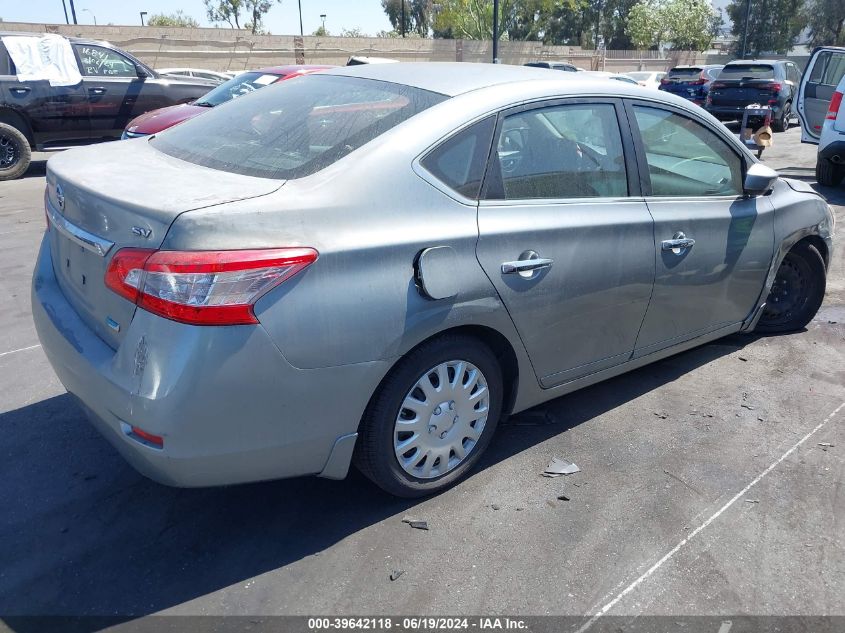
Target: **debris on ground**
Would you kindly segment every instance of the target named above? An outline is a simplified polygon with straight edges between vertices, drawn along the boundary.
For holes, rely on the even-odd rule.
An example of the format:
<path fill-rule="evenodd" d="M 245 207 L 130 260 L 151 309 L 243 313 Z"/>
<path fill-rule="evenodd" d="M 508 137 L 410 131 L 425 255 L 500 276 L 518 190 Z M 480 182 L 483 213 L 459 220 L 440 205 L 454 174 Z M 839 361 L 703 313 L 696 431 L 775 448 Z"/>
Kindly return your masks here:
<path fill-rule="evenodd" d="M 402 523 L 408 523 L 413 529 L 428 530 L 428 526 L 427 521 L 414 518 L 406 517 L 402 519 Z"/>
<path fill-rule="evenodd" d="M 660 418 L 661 419 L 666 419 L 668 418 L 668 414 L 664 413 L 654 412 L 654 415 Z"/>
<path fill-rule="evenodd" d="M 580 468 L 575 464 L 565 459 L 554 456 L 542 474 L 544 477 L 557 477 L 563 475 L 568 475 L 580 472 Z"/>
<path fill-rule="evenodd" d="M 495 511 L 500 510 L 501 506 L 497 504 L 492 504 L 490 507 Z"/>
<path fill-rule="evenodd" d="M 747 362 L 749 360 L 745 357 L 739 356 L 738 359 L 743 362 Z"/>
<path fill-rule="evenodd" d="M 750 410 L 754 410 L 755 408 L 755 407 L 751 405 L 746 403 L 742 403 L 741 406 L 743 408 Z"/>
<path fill-rule="evenodd" d="M 403 570 L 395 570 L 391 572 L 390 576 L 390 580 L 393 581 L 397 580 L 400 576 L 401 576 L 406 572 Z"/>
<path fill-rule="evenodd" d="M 827 451 L 828 448 L 833 448 L 835 445 L 829 442 L 822 442 L 818 443 L 818 446 L 821 447 L 823 451 Z"/>
<path fill-rule="evenodd" d="M 759 499 L 744 499 L 744 502 L 748 503 L 757 504 L 759 503 Z"/>
<path fill-rule="evenodd" d="M 571 499 L 569 497 L 564 494 L 561 494 L 557 496 L 557 500 L 568 501 Z"/>

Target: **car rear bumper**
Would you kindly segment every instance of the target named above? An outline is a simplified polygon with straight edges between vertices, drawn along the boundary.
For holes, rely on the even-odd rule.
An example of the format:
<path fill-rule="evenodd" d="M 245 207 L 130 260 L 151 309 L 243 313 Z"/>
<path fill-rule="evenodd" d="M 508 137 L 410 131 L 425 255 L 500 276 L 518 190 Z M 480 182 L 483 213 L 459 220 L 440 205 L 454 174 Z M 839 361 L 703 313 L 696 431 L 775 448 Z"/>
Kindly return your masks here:
<path fill-rule="evenodd" d="M 54 274 L 49 242 L 46 238 L 41 246 L 32 286 L 33 319 L 44 351 L 64 387 L 82 403 L 96 429 L 141 473 L 163 484 L 188 487 L 221 485 L 321 473 L 336 478 L 345 476 L 360 417 L 389 364 L 384 361 L 300 371 L 289 364 L 261 326 L 200 327 L 180 324 L 138 309 L 118 350 L 112 349 L 85 324 L 64 296 Z M 163 448 L 156 448 L 129 432 L 131 425 L 164 439 Z"/>
<path fill-rule="evenodd" d="M 705 109 L 713 116 L 720 120 L 742 120 L 743 112 L 750 103 L 746 105 L 734 105 L 730 106 L 718 105 L 707 105 Z M 781 113 L 781 105 L 760 104 L 771 108 L 775 118 Z"/>

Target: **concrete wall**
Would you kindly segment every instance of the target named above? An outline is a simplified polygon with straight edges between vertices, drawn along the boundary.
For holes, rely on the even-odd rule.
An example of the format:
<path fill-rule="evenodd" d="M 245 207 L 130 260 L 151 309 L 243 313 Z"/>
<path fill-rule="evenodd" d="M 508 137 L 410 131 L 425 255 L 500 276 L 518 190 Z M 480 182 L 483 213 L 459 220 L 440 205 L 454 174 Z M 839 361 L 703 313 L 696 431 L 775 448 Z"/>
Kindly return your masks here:
<path fill-rule="evenodd" d="M 303 63 L 343 65 L 351 54 L 394 58 L 401 61 L 448 61 L 489 62 L 492 57 L 492 42 L 486 41 L 402 38 L 357 38 L 280 35 L 252 35 L 249 31 L 218 28 L 189 28 L 93 25 L 75 25 L 1 22 L 0 30 L 40 33 L 47 32 L 104 40 L 128 51 L 154 68 L 187 66 L 215 70 L 241 70 L 271 65 Z M 499 57 L 503 63 L 520 64 L 537 59 L 567 61 L 585 69 L 625 72 L 636 70 L 663 71 L 676 64 L 707 63 L 726 63 L 730 58 L 726 56 L 707 56 L 700 53 L 677 52 L 663 58 L 656 51 L 592 51 L 570 46 L 548 46 L 538 42 L 500 42 Z M 803 67 L 804 58 L 797 62 Z"/>

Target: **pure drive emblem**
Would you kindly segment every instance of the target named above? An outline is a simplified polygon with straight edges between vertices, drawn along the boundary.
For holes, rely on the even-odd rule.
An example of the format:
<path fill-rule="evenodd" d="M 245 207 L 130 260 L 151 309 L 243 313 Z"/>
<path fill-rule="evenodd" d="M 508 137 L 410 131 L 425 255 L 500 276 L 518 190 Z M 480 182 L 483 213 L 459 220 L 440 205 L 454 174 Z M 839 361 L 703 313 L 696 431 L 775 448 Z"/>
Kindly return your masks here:
<path fill-rule="evenodd" d="M 133 234 L 145 238 L 149 238 L 152 233 L 151 229 L 135 226 L 131 228 Z"/>
<path fill-rule="evenodd" d="M 63 190 L 61 185 L 56 185 L 56 199 L 60 210 L 64 212 L 65 204 L 65 198 Z"/>

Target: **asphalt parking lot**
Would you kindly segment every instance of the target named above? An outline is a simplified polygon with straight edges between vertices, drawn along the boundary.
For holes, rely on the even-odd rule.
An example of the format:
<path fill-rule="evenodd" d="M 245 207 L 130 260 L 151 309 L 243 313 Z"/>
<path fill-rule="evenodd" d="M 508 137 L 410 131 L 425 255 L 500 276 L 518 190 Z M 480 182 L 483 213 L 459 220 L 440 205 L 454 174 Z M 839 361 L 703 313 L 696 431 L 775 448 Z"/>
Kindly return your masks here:
<path fill-rule="evenodd" d="M 93 429 L 54 376 L 40 348 L 30 317 L 29 279 L 43 231 L 44 161 L 38 160 L 23 179 L 0 185 L 0 358 L 0 615 L 117 615 L 135 617 L 158 613 L 211 615 L 334 614 L 498 614 L 583 616 L 572 627 L 589 624 L 589 615 L 845 615 L 845 251 L 837 244 L 823 307 L 806 331 L 778 337 L 732 336 L 559 399 L 512 419 L 498 434 L 476 473 L 450 491 L 421 501 L 402 501 L 386 496 L 354 471 L 344 482 L 303 479 L 226 488 L 191 490 L 167 488 L 140 477 Z M 801 145 L 799 129 L 777 136 L 764 161 L 784 174 L 814 183 L 815 146 Z M 554 454 L 577 462 L 582 472 L 556 480 L 538 476 Z M 845 186 L 835 189 L 818 188 L 835 208 L 840 226 L 845 227 Z M 415 530 L 401 520 L 408 514 L 428 521 L 429 531 Z"/>

